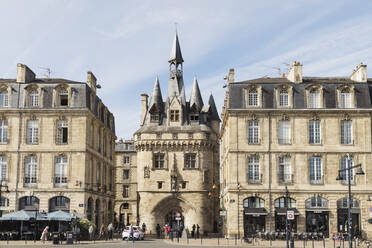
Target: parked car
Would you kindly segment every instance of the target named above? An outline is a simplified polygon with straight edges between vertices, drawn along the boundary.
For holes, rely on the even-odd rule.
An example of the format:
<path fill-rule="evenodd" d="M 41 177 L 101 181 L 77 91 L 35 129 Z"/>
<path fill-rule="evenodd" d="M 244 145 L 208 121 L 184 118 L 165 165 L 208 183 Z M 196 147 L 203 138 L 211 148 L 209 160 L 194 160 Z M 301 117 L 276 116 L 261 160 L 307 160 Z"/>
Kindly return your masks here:
<path fill-rule="evenodd" d="M 136 241 L 137 240 L 144 240 L 144 232 L 137 226 L 133 226 L 133 231 L 134 231 L 133 235 Z M 127 240 L 129 238 L 130 234 L 130 226 L 126 226 L 123 230 L 122 234 L 122 238 L 123 240 Z"/>

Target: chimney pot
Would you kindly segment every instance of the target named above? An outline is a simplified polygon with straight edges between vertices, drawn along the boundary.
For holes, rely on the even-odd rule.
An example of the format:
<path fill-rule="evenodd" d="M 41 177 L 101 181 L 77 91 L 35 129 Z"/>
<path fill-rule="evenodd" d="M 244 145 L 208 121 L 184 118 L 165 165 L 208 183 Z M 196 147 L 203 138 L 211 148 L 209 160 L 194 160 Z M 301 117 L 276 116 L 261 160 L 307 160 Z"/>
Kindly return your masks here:
<path fill-rule="evenodd" d="M 87 74 L 87 83 L 89 87 L 94 91 L 92 92 L 96 92 L 96 84 L 97 80 L 94 74 L 90 71 L 88 71 Z"/>
<path fill-rule="evenodd" d="M 355 82 L 367 82 L 367 65 L 366 65 L 361 62 L 359 65 L 357 65 L 356 69 L 354 69 L 350 77 L 351 80 Z"/>
<path fill-rule="evenodd" d="M 297 83 L 301 83 L 302 81 L 302 64 L 298 61 L 294 61 L 291 66 L 290 70 L 287 75 L 287 79 L 292 82 Z"/>
<path fill-rule="evenodd" d="M 18 63 L 17 66 L 17 73 L 16 82 L 21 83 L 27 83 L 31 82 L 35 80 L 35 74 L 28 66 L 24 64 Z"/>

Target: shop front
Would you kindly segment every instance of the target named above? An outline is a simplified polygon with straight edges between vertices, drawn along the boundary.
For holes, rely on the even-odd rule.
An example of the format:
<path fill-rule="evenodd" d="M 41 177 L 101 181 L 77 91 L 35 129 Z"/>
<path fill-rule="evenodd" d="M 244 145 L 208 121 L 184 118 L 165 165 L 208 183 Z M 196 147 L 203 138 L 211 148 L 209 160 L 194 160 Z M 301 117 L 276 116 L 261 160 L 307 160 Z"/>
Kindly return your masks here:
<path fill-rule="evenodd" d="M 345 196 L 345 198 L 339 199 L 337 202 L 337 214 L 338 232 L 342 233 L 346 233 L 348 230 L 347 231 L 348 219 L 348 200 Z M 352 227 L 353 234 L 354 236 L 358 236 L 360 232 L 360 207 L 359 203 L 356 199 L 352 199 L 351 203 Z"/>
<path fill-rule="evenodd" d="M 324 237 L 329 237 L 329 213 L 328 202 L 327 200 L 320 197 L 314 197 L 309 199 L 305 201 L 306 209 L 306 232 L 317 233 L 322 233 Z"/>
<path fill-rule="evenodd" d="M 243 203 L 244 209 L 244 236 L 245 238 L 250 237 L 255 234 L 259 232 L 265 232 L 266 217 L 268 213 L 267 212 L 265 208 L 265 202 L 263 199 L 256 197 L 250 197 L 245 199 L 244 199 Z"/>
<path fill-rule="evenodd" d="M 274 201 L 275 211 L 275 231 L 278 232 L 285 232 L 286 230 L 286 226 L 287 210 L 289 211 L 293 211 L 294 213 L 294 220 L 289 220 L 288 225 L 289 223 L 289 230 L 292 232 L 297 232 L 297 219 L 299 215 L 299 213 L 297 209 L 296 208 L 296 202 L 293 198 L 288 198 L 288 210 L 286 207 L 285 201 L 285 197 L 280 197 L 282 198 L 279 198 Z"/>

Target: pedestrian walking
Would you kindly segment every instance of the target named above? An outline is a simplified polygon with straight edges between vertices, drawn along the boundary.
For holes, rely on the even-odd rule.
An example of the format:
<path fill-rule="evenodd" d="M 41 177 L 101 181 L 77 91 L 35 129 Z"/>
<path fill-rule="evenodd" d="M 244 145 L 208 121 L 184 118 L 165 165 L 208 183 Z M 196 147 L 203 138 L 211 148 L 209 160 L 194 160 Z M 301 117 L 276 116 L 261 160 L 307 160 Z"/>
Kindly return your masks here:
<path fill-rule="evenodd" d="M 196 237 L 199 238 L 200 232 L 200 227 L 197 223 L 196 231 L 197 229 L 196 233 Z"/>
<path fill-rule="evenodd" d="M 43 243 L 48 239 L 48 234 L 49 226 L 46 226 L 43 231 L 41 236 L 40 240 L 44 242 Z"/>
<path fill-rule="evenodd" d="M 166 224 L 165 227 L 166 239 L 169 239 L 170 225 Z"/>
<path fill-rule="evenodd" d="M 92 224 L 91 223 L 88 229 L 90 241 L 92 241 L 93 237 L 93 233 L 94 229 Z"/>
<path fill-rule="evenodd" d="M 159 224 L 157 224 L 156 228 L 157 238 L 160 238 L 161 230 L 161 228 Z"/>
<path fill-rule="evenodd" d="M 105 237 L 105 227 L 103 223 L 102 222 L 99 234 L 99 239 L 104 239 Z"/>
<path fill-rule="evenodd" d="M 143 233 L 147 232 L 146 231 L 146 224 L 144 223 L 143 222 L 142 227 Z"/>
<path fill-rule="evenodd" d="M 109 237 L 109 239 L 113 239 L 113 224 L 111 223 L 110 222 L 107 228 Z"/>
<path fill-rule="evenodd" d="M 129 237 L 127 239 L 127 243 L 131 237 L 132 239 L 133 244 L 134 242 L 134 229 L 132 224 L 130 224 L 129 229 Z"/>
<path fill-rule="evenodd" d="M 196 227 L 195 224 L 193 224 L 192 229 L 191 235 L 193 239 L 195 236 L 195 231 Z"/>

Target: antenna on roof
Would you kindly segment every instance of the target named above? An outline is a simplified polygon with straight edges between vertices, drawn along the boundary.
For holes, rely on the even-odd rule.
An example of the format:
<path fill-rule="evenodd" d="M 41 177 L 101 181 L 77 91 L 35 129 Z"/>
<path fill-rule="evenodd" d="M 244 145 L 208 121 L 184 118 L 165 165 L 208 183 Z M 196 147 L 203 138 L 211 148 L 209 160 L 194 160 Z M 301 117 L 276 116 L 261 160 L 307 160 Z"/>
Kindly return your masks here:
<path fill-rule="evenodd" d="M 281 72 L 281 68 L 279 67 L 273 67 L 271 68 L 277 70 L 277 72 L 280 76 L 282 73 Z"/>
<path fill-rule="evenodd" d="M 45 74 L 43 74 L 46 78 L 50 78 L 50 74 L 53 72 L 55 71 L 53 71 L 49 68 L 43 67 L 37 67 L 45 71 Z"/>

